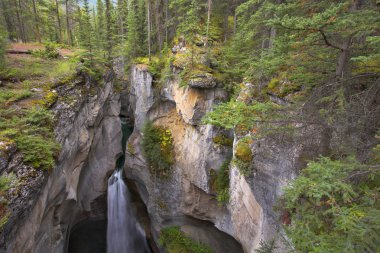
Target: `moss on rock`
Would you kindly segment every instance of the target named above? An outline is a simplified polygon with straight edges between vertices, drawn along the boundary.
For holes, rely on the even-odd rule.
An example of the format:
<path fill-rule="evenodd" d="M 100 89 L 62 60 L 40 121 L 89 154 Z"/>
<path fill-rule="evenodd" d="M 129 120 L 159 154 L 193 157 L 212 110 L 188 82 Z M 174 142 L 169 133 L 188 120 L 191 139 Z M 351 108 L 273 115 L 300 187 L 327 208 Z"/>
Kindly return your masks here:
<path fill-rule="evenodd" d="M 235 154 L 236 158 L 244 162 L 249 162 L 253 159 L 253 155 L 252 150 L 251 150 L 249 145 L 246 141 L 242 140 L 238 142 L 236 147 Z"/>
<path fill-rule="evenodd" d="M 230 147 L 232 147 L 233 143 L 233 139 L 228 137 L 229 136 L 226 136 L 221 134 L 219 135 L 218 135 L 213 138 L 213 142 L 218 145 Z"/>

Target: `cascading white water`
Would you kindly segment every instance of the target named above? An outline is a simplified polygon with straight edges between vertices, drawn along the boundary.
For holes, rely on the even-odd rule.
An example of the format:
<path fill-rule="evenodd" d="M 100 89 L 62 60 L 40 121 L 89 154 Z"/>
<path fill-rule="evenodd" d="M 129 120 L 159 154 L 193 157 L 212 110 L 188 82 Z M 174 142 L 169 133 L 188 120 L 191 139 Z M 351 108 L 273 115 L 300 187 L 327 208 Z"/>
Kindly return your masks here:
<path fill-rule="evenodd" d="M 149 253 L 150 251 L 146 241 L 145 233 L 138 223 L 133 213 L 130 203 L 131 203 L 128 189 L 122 178 L 122 169 L 117 169 L 109 179 L 108 182 L 108 214 L 107 237 L 107 253 Z"/>

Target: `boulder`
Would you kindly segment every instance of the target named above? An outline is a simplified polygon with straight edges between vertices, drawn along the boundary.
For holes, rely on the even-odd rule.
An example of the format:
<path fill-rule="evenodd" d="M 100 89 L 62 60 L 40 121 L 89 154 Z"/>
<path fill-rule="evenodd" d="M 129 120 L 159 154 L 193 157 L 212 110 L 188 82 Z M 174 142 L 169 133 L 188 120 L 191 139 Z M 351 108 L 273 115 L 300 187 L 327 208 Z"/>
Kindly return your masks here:
<path fill-rule="evenodd" d="M 215 77 L 212 74 L 208 73 L 202 73 L 204 74 L 199 74 L 192 76 L 188 82 L 189 87 L 193 88 L 208 89 L 215 88 L 217 85 L 217 81 Z"/>

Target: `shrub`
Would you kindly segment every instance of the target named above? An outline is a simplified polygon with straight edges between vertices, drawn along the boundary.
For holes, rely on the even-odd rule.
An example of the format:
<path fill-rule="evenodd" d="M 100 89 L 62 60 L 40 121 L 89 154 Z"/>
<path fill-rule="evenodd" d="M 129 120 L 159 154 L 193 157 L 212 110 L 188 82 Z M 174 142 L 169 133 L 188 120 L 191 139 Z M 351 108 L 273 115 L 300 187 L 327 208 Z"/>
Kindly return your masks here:
<path fill-rule="evenodd" d="M 255 253 L 274 253 L 277 248 L 276 244 L 274 239 L 271 240 L 267 242 L 265 241 L 260 241 L 259 248 L 255 250 Z"/>
<path fill-rule="evenodd" d="M 47 140 L 41 136 L 23 135 L 16 138 L 16 142 L 17 146 L 23 154 L 24 158 L 24 162 L 31 164 L 35 168 L 45 169 L 47 170 L 53 167 L 55 162 L 55 157 L 59 150 L 59 145 L 55 142 L 51 140 Z"/>
<path fill-rule="evenodd" d="M 28 90 L 24 89 L 20 90 L 14 90 L 10 91 L 5 89 L 0 89 L 0 103 L 4 104 L 5 105 L 22 100 L 31 96 L 32 94 L 33 93 Z"/>
<path fill-rule="evenodd" d="M 301 175 L 285 188 L 281 202 L 281 206 L 290 216 L 290 225 L 285 227 L 286 234 L 291 240 L 297 252 L 380 252 L 380 196 L 379 192 L 380 184 L 380 172 L 378 164 L 371 165 L 361 164 L 353 158 L 342 160 L 333 160 L 322 156 L 318 161 L 311 162 L 301 171 Z"/>
<path fill-rule="evenodd" d="M 232 163 L 237 167 L 240 173 L 244 176 L 248 176 L 250 175 L 252 171 L 252 167 L 250 162 L 245 162 L 239 159 L 233 159 Z"/>
<path fill-rule="evenodd" d="M 228 157 L 223 163 L 220 168 L 220 169 L 217 174 L 215 185 L 217 196 L 218 204 L 222 206 L 223 205 L 227 204 L 229 200 L 229 186 L 230 182 L 229 171 L 229 166 L 231 161 L 231 157 Z"/>
<path fill-rule="evenodd" d="M 51 113 L 44 109 L 40 109 L 32 108 L 34 109 L 22 110 L 16 114 L 12 111 L 3 110 L 0 115 L 0 139 L 4 139 L 6 138 L 14 141 L 17 145 L 17 147 L 24 156 L 24 161 L 30 164 L 36 168 L 45 169 L 49 169 L 53 167 L 55 159 L 55 157 L 59 150 L 59 146 L 55 141 L 53 131 L 53 121 Z"/>
<path fill-rule="evenodd" d="M 193 240 L 187 236 L 181 231 L 179 227 L 169 227 L 162 229 L 160 233 L 159 244 L 166 248 L 169 253 L 212 253 L 211 248 L 203 244 L 197 242 Z"/>
<path fill-rule="evenodd" d="M 33 51 L 32 50 L 32 55 L 39 57 L 50 59 L 55 59 L 59 58 L 60 54 L 58 50 L 57 45 L 53 43 L 46 43 L 45 45 L 45 49 L 43 50 L 38 49 Z"/>
<path fill-rule="evenodd" d="M 218 135 L 213 138 L 213 142 L 216 144 L 229 147 L 232 147 L 233 143 L 233 139 L 221 134 L 222 135 Z"/>
<path fill-rule="evenodd" d="M 152 122 L 148 121 L 145 125 L 143 129 L 142 147 L 145 156 L 152 172 L 156 174 L 161 177 L 165 177 L 169 176 L 170 168 L 174 162 L 173 139 L 170 130 L 164 128 L 160 126 L 154 126 Z"/>
<path fill-rule="evenodd" d="M 0 195 L 3 195 L 4 192 L 17 183 L 17 179 L 15 175 L 12 173 L 8 174 L 5 174 L 1 176 L 0 177 Z"/>

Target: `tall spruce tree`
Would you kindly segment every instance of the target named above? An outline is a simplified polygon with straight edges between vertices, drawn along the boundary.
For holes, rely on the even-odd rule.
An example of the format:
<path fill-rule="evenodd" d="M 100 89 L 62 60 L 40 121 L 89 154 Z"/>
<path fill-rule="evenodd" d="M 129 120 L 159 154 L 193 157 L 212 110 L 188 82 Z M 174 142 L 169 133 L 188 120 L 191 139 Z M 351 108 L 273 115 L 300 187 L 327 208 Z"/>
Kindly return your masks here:
<path fill-rule="evenodd" d="M 97 22 L 97 29 L 96 33 L 97 43 L 97 48 L 100 50 L 105 50 L 106 48 L 105 44 L 106 42 L 106 37 L 105 39 L 106 33 L 106 27 L 105 12 L 103 0 L 97 0 L 97 10 L 96 14 Z"/>
<path fill-rule="evenodd" d="M 138 29 L 137 31 L 138 25 L 136 13 L 136 0 L 128 0 L 128 6 L 127 27 L 128 31 L 127 38 L 127 48 L 126 52 L 128 57 L 133 57 L 137 56 L 138 52 L 139 45 L 138 44 Z"/>
<path fill-rule="evenodd" d="M 87 50 L 87 56 L 90 60 L 90 64 L 92 65 L 93 64 L 94 52 L 94 36 L 93 27 L 91 19 L 91 13 L 88 0 L 84 0 L 83 9 L 83 11 L 81 17 L 82 28 L 81 33 L 81 43 L 83 47 Z"/>

